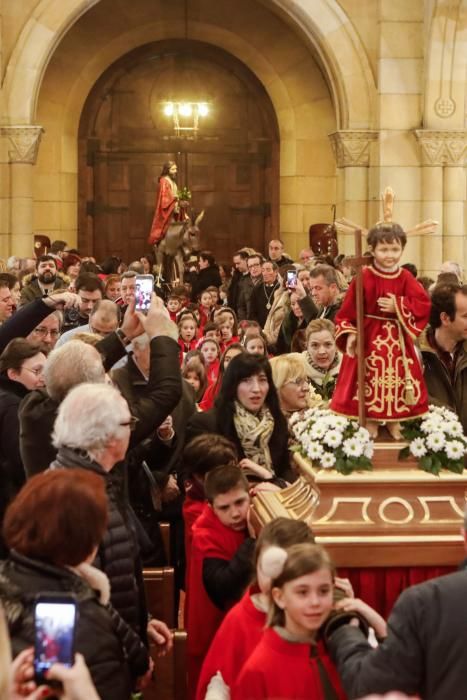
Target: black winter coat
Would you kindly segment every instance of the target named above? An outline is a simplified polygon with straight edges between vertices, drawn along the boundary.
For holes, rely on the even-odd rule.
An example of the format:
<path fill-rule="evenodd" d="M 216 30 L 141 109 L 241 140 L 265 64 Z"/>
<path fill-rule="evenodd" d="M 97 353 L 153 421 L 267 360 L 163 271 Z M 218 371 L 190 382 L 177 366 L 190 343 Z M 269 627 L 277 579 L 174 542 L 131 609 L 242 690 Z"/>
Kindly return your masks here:
<path fill-rule="evenodd" d="M 123 493 L 123 480 L 119 475 L 117 466 L 109 473 L 104 471 L 101 466 L 82 453 L 70 448 L 60 448 L 56 459 L 50 468 L 82 468 L 95 472 L 105 480 L 108 503 L 108 521 L 107 530 L 99 547 L 96 559 L 93 564 L 108 576 L 111 586 L 111 603 L 127 623 L 145 640 L 146 630 L 147 614 L 136 530 L 135 517 L 130 508 Z"/>
<path fill-rule="evenodd" d="M 5 375 L 1 373 L 0 378 L 0 466 L 1 490 L 0 499 L 7 497 L 9 501 L 15 496 L 25 481 L 25 474 L 19 450 L 19 427 L 18 412 L 20 403 L 29 391 L 19 382 L 11 380 Z"/>
<path fill-rule="evenodd" d="M 222 435 L 232 441 L 236 447 L 239 459 L 240 460 L 246 456 L 235 428 L 233 416 L 225 422 L 222 422 L 218 414 L 216 406 L 206 412 L 195 414 L 189 421 L 186 432 L 187 442 L 196 436 L 208 433 L 216 433 Z M 269 442 L 269 447 L 271 455 L 273 468 L 276 479 L 281 487 L 286 485 L 281 480 L 292 482 L 297 478 L 290 466 L 288 446 L 288 433 L 286 423 L 282 429 L 275 426 Z"/>
<path fill-rule="evenodd" d="M 192 290 L 192 300 L 197 302 L 198 295 L 202 293 L 207 287 L 212 286 L 219 287 L 223 284 L 220 275 L 218 265 L 214 265 L 200 270 L 193 279 Z"/>
<path fill-rule="evenodd" d="M 145 673 L 148 667 L 148 654 L 136 634 L 131 630 L 112 607 L 100 605 L 95 591 L 81 578 L 69 570 L 49 565 L 12 552 L 8 560 L 0 563 L 0 597 L 6 614 L 14 655 L 34 644 L 34 628 L 33 613 L 35 597 L 40 593 L 73 593 L 77 599 L 79 612 L 76 626 L 75 647 L 84 657 L 101 700 L 129 700 L 135 679 Z"/>
<path fill-rule="evenodd" d="M 149 381 L 144 399 L 135 406 L 130 404 L 130 408 L 139 419 L 135 430 L 131 435 L 130 448 L 153 434 L 155 429 L 166 417 L 176 405 L 181 397 L 182 387 L 179 363 L 179 348 L 177 343 L 169 337 L 156 337 L 151 342 L 151 365 Z M 55 458 L 57 450 L 52 445 L 51 436 L 59 404 L 50 398 L 46 390 L 37 390 L 30 393 L 22 403 L 20 409 L 20 446 L 23 463 L 28 477 L 45 470 Z M 104 367 L 108 370 L 126 353 L 124 347 L 116 334 L 112 333 L 96 345 L 103 358 Z"/>
<path fill-rule="evenodd" d="M 425 700 L 465 700 L 467 684 L 467 654 L 466 633 L 467 611 L 467 571 L 462 571 L 425 582 L 405 590 L 398 599 L 388 621 L 388 637 L 374 650 L 358 628 L 346 624 L 336 630 L 328 642 L 328 647 L 337 665 L 340 677 L 350 700 L 372 693 L 383 694 L 392 690 L 399 690 L 411 696 L 418 695 Z"/>
<path fill-rule="evenodd" d="M 5 374 L 0 374 L 0 529 L 7 506 L 19 491 L 26 479 L 25 473 L 20 454 L 19 445 L 19 428 L 18 411 L 21 400 L 29 392 L 21 383 L 9 379 Z M 8 553 L 0 534 L 0 559 Z"/>

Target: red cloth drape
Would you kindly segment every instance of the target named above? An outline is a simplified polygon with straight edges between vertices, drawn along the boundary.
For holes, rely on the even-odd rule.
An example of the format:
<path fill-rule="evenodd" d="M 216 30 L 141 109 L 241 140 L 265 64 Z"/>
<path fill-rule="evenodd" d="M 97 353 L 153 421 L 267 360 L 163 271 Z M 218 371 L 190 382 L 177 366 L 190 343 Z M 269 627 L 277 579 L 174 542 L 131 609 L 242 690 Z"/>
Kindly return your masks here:
<path fill-rule="evenodd" d="M 394 604 L 399 596 L 405 588 L 425 581 L 430 579 L 451 573 L 456 570 L 456 566 L 441 566 L 435 567 L 425 566 L 417 567 L 376 567 L 360 568 L 338 567 L 338 577 L 348 578 L 351 582 L 356 597 L 360 598 L 376 610 L 386 619 L 389 615 Z"/>

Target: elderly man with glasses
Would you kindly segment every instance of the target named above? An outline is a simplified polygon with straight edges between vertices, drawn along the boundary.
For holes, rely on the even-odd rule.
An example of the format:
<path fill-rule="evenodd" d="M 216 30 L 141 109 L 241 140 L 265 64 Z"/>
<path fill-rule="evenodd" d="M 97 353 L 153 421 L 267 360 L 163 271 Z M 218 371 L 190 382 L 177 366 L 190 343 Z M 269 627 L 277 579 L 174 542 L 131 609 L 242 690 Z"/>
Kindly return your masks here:
<path fill-rule="evenodd" d="M 27 339 L 33 342 L 38 343 L 45 355 L 48 355 L 54 348 L 59 338 L 63 321 L 63 315 L 61 311 L 55 311 L 46 317 L 27 335 Z"/>
<path fill-rule="evenodd" d="M 105 481 L 108 501 L 108 521 L 107 530 L 97 552 L 94 565 L 103 570 L 109 578 L 111 589 L 111 603 L 129 625 L 147 642 L 147 636 L 166 649 L 172 645 L 171 633 L 163 622 L 153 620 L 148 623 L 137 534 L 138 525 L 126 499 L 122 478 L 121 468 L 116 466 L 124 461 L 130 442 L 130 434 L 136 423 L 127 402 L 116 388 L 104 383 L 84 383 L 72 389 L 60 405 L 54 427 L 53 440 L 58 452 L 56 460 L 51 465 L 52 469 L 70 469 L 79 468 L 94 472 Z"/>

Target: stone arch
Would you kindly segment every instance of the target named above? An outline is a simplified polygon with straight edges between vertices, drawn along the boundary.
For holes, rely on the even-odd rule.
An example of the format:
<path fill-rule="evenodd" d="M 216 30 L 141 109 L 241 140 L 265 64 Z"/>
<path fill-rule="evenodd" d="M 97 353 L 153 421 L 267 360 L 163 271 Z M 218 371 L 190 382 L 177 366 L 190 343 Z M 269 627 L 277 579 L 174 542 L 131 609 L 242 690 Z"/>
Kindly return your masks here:
<path fill-rule="evenodd" d="M 274 0 L 267 4 L 291 25 L 300 28 L 300 32 L 312 45 L 325 71 L 334 101 L 338 128 L 372 128 L 374 124 L 373 108 L 375 103 L 376 88 L 364 47 L 350 21 L 336 0 L 316 0 L 312 3 L 296 0 L 292 4 L 283 0 Z M 33 15 L 28 20 L 21 33 L 7 67 L 4 83 L 6 98 L 7 119 L 9 123 L 24 124 L 34 123 L 40 86 L 49 61 L 60 41 L 80 17 L 97 4 L 98 0 L 41 0 Z"/>

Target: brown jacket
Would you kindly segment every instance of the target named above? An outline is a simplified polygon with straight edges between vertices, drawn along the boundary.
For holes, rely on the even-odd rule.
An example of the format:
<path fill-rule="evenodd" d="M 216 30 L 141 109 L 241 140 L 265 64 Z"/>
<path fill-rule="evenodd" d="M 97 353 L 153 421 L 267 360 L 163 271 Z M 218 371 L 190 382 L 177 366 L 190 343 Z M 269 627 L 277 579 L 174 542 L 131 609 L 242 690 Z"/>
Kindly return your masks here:
<path fill-rule="evenodd" d="M 467 435 L 467 340 L 463 345 L 457 360 L 453 382 L 445 366 L 439 358 L 435 351 L 428 342 L 426 329 L 419 338 L 418 345 L 422 355 L 424 370 L 424 377 L 429 396 L 429 403 L 446 407 L 456 412 L 463 426 L 464 431 Z"/>

